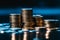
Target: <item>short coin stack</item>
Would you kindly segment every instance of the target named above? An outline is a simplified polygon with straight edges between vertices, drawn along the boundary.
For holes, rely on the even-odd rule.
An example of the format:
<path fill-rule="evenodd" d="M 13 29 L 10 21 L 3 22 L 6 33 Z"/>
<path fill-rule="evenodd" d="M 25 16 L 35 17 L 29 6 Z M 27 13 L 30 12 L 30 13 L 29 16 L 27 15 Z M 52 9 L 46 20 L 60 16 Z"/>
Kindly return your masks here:
<path fill-rule="evenodd" d="M 35 19 L 36 23 L 36 27 L 43 27 L 44 25 L 44 21 L 43 16 L 39 15 L 33 15 L 33 16 Z"/>
<path fill-rule="evenodd" d="M 20 28 L 21 31 L 22 28 L 21 23 L 22 25 L 21 15 L 19 14 L 10 14 L 10 20 L 11 28 L 13 28 L 12 31 L 16 32 L 14 31 L 18 32 L 18 30 L 13 29 L 15 28 Z M 21 34 L 17 35 L 16 33 L 12 33 L 11 36 L 11 40 L 22 40 L 22 36 L 24 35 Z"/>
<path fill-rule="evenodd" d="M 14 28 L 16 27 L 21 28 L 21 22 L 22 24 L 21 15 L 19 14 L 10 14 L 10 19 L 11 27 Z"/>
<path fill-rule="evenodd" d="M 46 31 L 45 38 L 49 40 L 51 37 L 48 35 L 52 35 L 49 33 L 52 33 L 52 30 L 53 31 L 58 32 L 56 30 L 58 29 L 59 25 L 59 20 L 54 20 L 48 19 L 50 20 L 44 20 L 45 22 Z M 54 35 L 56 35 L 54 32 L 53 33 Z"/>

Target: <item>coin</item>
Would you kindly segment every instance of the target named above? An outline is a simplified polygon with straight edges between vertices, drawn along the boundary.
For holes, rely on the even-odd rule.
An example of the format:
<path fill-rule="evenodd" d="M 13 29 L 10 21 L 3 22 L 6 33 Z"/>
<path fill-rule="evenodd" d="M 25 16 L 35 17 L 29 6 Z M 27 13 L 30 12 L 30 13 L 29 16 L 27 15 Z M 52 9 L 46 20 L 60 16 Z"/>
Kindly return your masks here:
<path fill-rule="evenodd" d="M 42 16 L 38 15 L 34 15 L 33 17 L 35 18 L 36 23 L 36 27 L 43 27 L 44 25 L 44 20 Z"/>
<path fill-rule="evenodd" d="M 14 27 L 12 28 L 16 27 L 21 28 L 21 22 L 22 24 L 21 15 L 19 14 L 10 14 L 10 21 L 11 27 Z"/>
<path fill-rule="evenodd" d="M 25 7 L 23 10 L 22 8 L 22 19 L 24 24 L 24 28 L 28 28 L 33 27 L 34 24 L 33 17 L 32 9 L 30 8 L 26 9 Z"/>

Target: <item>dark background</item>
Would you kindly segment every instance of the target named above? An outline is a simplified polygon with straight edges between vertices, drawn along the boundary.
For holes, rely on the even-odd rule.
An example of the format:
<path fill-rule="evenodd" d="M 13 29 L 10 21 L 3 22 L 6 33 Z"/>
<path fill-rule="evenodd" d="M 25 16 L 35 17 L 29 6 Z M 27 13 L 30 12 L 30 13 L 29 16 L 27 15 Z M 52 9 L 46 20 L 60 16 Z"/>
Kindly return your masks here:
<path fill-rule="evenodd" d="M 21 8 L 33 8 L 33 14 L 39 14 L 44 16 L 44 18 L 45 18 L 49 19 L 47 18 L 54 19 L 60 19 L 60 0 L 0 0 L 0 20 L 1 24 L 3 22 L 9 22 L 9 14 L 12 13 L 21 13 Z"/>
<path fill-rule="evenodd" d="M 52 8 L 60 6 L 60 0 L 0 0 L 0 7 L 5 8 L 9 8 L 14 7 L 12 8 L 19 7 L 40 7 L 38 8 L 43 7 L 49 7 L 47 8 L 52 7 L 54 7 Z"/>
<path fill-rule="evenodd" d="M 44 16 L 44 19 L 59 19 L 60 21 L 60 0 L 0 0 L 0 23 L 9 23 L 9 14 L 14 13 L 18 14 L 19 13 L 20 15 L 21 11 L 21 8 L 33 8 L 33 13 L 34 15 L 38 14 Z M 10 40 L 11 39 L 9 34 L 0 34 L 0 40 Z M 60 31 L 59 33 L 58 35 L 60 36 L 59 34 L 60 34 Z M 56 34 L 55 32 L 54 34 Z M 5 27 L 5 26 L 4 25 L 4 27 Z M 59 38 L 59 37 L 58 36 L 58 38 Z"/>

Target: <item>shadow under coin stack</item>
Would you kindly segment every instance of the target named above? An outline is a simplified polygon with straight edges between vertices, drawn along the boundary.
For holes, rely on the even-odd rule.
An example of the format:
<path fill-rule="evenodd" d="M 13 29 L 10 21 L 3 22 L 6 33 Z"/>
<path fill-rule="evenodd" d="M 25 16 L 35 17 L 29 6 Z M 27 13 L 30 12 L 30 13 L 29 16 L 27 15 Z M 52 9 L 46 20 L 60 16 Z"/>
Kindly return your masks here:
<path fill-rule="evenodd" d="M 41 40 L 39 39 L 43 40 L 42 39 L 44 36 L 43 32 L 40 31 L 43 30 L 45 30 L 44 23 L 44 21 L 43 16 L 39 15 L 33 15 L 33 16 L 35 19 L 36 23 L 35 30 L 37 31 L 36 34 L 36 40 Z M 44 32 L 45 32 L 46 31 L 44 31 Z M 42 36 L 43 36 L 43 37 L 42 38 Z"/>
<path fill-rule="evenodd" d="M 24 29 L 29 32 L 24 32 L 24 36 L 23 40 L 33 40 L 33 37 L 34 33 L 29 31 L 33 31 L 34 30 L 34 26 L 35 24 L 33 20 L 35 19 L 33 19 L 32 8 L 23 8 L 22 11 L 22 19 L 24 24 L 23 29 Z M 26 37 L 26 38 L 25 39 L 25 37 Z"/>
<path fill-rule="evenodd" d="M 18 27 L 20 31 L 22 29 L 21 22 L 22 24 L 21 15 L 19 14 L 10 14 L 10 20 L 11 28 L 14 28 L 10 30 L 14 31 L 14 34 L 13 32 L 11 35 L 11 40 L 22 40 L 22 34 L 17 35 L 15 32 L 19 32 L 18 31 Z M 17 30 L 13 29 L 16 28 L 17 28 Z"/>
<path fill-rule="evenodd" d="M 59 25 L 59 20 L 51 19 L 46 19 L 48 20 L 43 20 L 45 21 L 46 33 L 45 35 L 46 39 L 47 40 L 59 40 L 57 28 L 58 30 L 59 28 L 58 29 Z"/>

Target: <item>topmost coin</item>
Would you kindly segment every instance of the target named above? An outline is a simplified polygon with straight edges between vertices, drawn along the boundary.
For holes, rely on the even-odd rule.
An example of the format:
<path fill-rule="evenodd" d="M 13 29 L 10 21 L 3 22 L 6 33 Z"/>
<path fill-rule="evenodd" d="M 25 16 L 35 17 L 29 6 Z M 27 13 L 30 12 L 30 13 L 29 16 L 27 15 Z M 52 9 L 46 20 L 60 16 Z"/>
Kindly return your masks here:
<path fill-rule="evenodd" d="M 32 10 L 32 8 L 22 8 L 22 10 Z"/>

